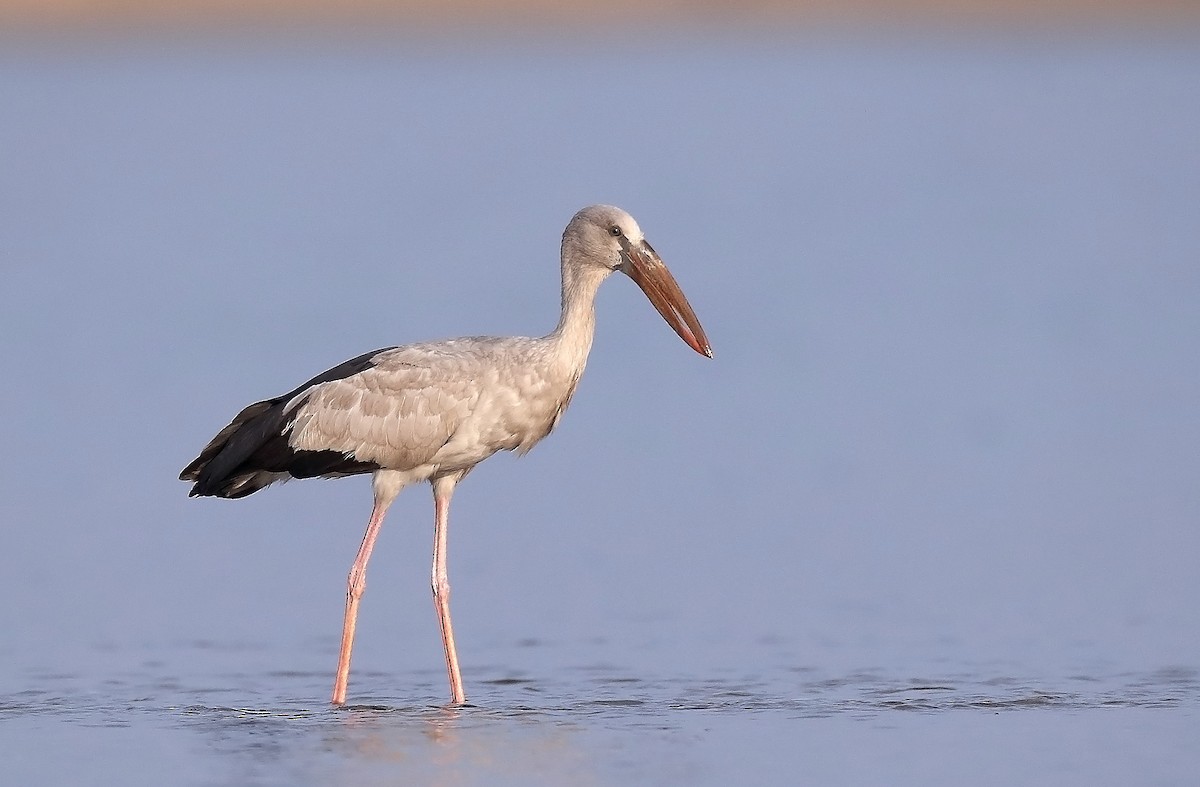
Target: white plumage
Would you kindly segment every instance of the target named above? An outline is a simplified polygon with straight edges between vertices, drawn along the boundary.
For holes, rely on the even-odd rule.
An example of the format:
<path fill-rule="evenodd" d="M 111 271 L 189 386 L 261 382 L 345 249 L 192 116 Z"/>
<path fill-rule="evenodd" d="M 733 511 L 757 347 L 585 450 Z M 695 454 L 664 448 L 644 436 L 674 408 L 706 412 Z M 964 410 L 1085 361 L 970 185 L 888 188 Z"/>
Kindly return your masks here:
<path fill-rule="evenodd" d="M 435 499 L 435 543 L 432 582 L 443 638 L 453 703 L 466 702 L 450 622 L 445 561 L 449 501 L 456 483 L 477 464 L 500 450 L 527 451 L 556 427 L 584 370 L 594 331 L 594 300 L 599 285 L 615 270 L 631 276 L 674 330 L 698 352 L 711 357 L 709 344 L 685 297 L 630 215 L 613 206 L 590 206 L 575 215 L 564 232 L 561 251 L 562 312 L 556 329 L 544 337 L 472 337 L 383 349 L 345 362 L 282 396 L 248 405 L 179 476 L 194 483 L 191 496 L 244 497 L 280 479 L 373 473 L 374 508 L 363 542 L 349 575 L 342 644 L 333 697 L 334 704 L 344 703 L 358 602 L 364 589 L 366 565 L 388 506 L 405 486 L 428 480 L 433 484 Z"/>

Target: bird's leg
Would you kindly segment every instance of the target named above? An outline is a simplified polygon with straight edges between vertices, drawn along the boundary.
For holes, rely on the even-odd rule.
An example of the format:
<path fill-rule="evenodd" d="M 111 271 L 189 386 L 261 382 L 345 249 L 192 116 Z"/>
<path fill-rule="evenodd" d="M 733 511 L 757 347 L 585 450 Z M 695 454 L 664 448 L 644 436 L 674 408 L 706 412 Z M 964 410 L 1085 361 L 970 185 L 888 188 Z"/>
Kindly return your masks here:
<path fill-rule="evenodd" d="M 461 478 L 461 474 L 434 477 L 432 481 L 435 503 L 435 534 L 431 580 L 434 602 L 439 621 L 444 648 L 451 695 L 451 703 L 457 705 L 465 704 L 466 699 L 457 657 L 449 609 L 450 589 L 447 568 L 447 537 L 449 504 L 457 481 Z"/>
<path fill-rule="evenodd" d="M 346 603 L 339 657 L 331 703 L 338 705 L 344 704 L 347 689 L 352 649 L 359 603 L 365 589 L 367 564 L 387 510 L 399 491 L 399 484 L 387 484 L 388 478 L 381 479 L 382 473 L 377 473 L 373 482 L 375 501 L 371 516 L 360 547 L 348 576 Z"/>

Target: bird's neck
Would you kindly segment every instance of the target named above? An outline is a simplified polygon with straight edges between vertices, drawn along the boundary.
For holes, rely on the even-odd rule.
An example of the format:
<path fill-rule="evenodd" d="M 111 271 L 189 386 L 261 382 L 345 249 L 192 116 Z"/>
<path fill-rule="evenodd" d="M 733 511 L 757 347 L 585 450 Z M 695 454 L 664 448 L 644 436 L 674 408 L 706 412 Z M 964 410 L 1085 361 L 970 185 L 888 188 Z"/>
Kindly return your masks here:
<path fill-rule="evenodd" d="M 562 287 L 562 310 L 558 325 L 547 338 L 556 345 L 556 355 L 575 370 L 577 375 L 582 372 L 591 346 L 595 327 L 595 313 L 594 304 L 597 291 L 607 274 L 601 269 L 589 269 L 581 270 L 564 265 Z"/>

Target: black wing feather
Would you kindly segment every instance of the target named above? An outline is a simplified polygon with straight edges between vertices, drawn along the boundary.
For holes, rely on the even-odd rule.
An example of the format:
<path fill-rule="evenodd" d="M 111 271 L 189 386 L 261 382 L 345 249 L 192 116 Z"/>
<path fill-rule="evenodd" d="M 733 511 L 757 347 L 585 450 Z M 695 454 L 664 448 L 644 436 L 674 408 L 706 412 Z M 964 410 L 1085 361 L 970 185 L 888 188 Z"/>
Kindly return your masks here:
<path fill-rule="evenodd" d="M 284 474 L 297 478 L 348 475 L 373 471 L 380 468 L 376 464 L 354 460 L 337 451 L 297 451 L 288 445 L 286 432 L 296 408 L 284 413 L 289 402 L 319 384 L 352 376 L 375 366 L 375 358 L 390 347 L 363 354 L 340 364 L 316 376 L 286 394 L 249 405 L 213 438 L 196 459 L 181 472 L 180 480 L 195 482 L 188 496 L 244 497 L 270 484 Z"/>

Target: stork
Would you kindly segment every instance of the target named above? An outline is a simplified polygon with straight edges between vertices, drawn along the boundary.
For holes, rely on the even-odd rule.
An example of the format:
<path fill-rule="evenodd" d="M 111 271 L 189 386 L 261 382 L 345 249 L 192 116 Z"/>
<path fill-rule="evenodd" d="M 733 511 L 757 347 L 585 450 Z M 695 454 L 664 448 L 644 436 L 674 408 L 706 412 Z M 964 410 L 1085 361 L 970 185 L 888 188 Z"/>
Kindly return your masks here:
<path fill-rule="evenodd" d="M 335 706 L 345 703 L 358 608 L 365 586 L 367 564 L 389 506 L 404 487 L 429 480 L 434 495 L 435 527 L 431 584 L 444 650 L 452 705 L 466 702 L 451 623 L 447 563 L 448 510 L 456 484 L 479 463 L 501 450 L 526 452 L 555 428 L 567 407 L 584 369 L 595 331 L 594 301 L 599 286 L 612 272 L 621 271 L 634 280 L 667 323 L 695 351 L 711 358 L 711 347 L 698 320 L 677 283 L 630 214 L 614 206 L 596 205 L 581 209 L 567 225 L 561 241 L 562 313 L 555 329 L 544 337 L 471 337 L 391 347 L 366 353 L 332 368 L 283 395 L 248 405 L 222 429 L 179 476 L 193 484 L 188 496 L 245 497 L 281 479 L 371 474 L 374 504 L 361 545 L 349 572 L 341 643 L 332 696 Z"/>

